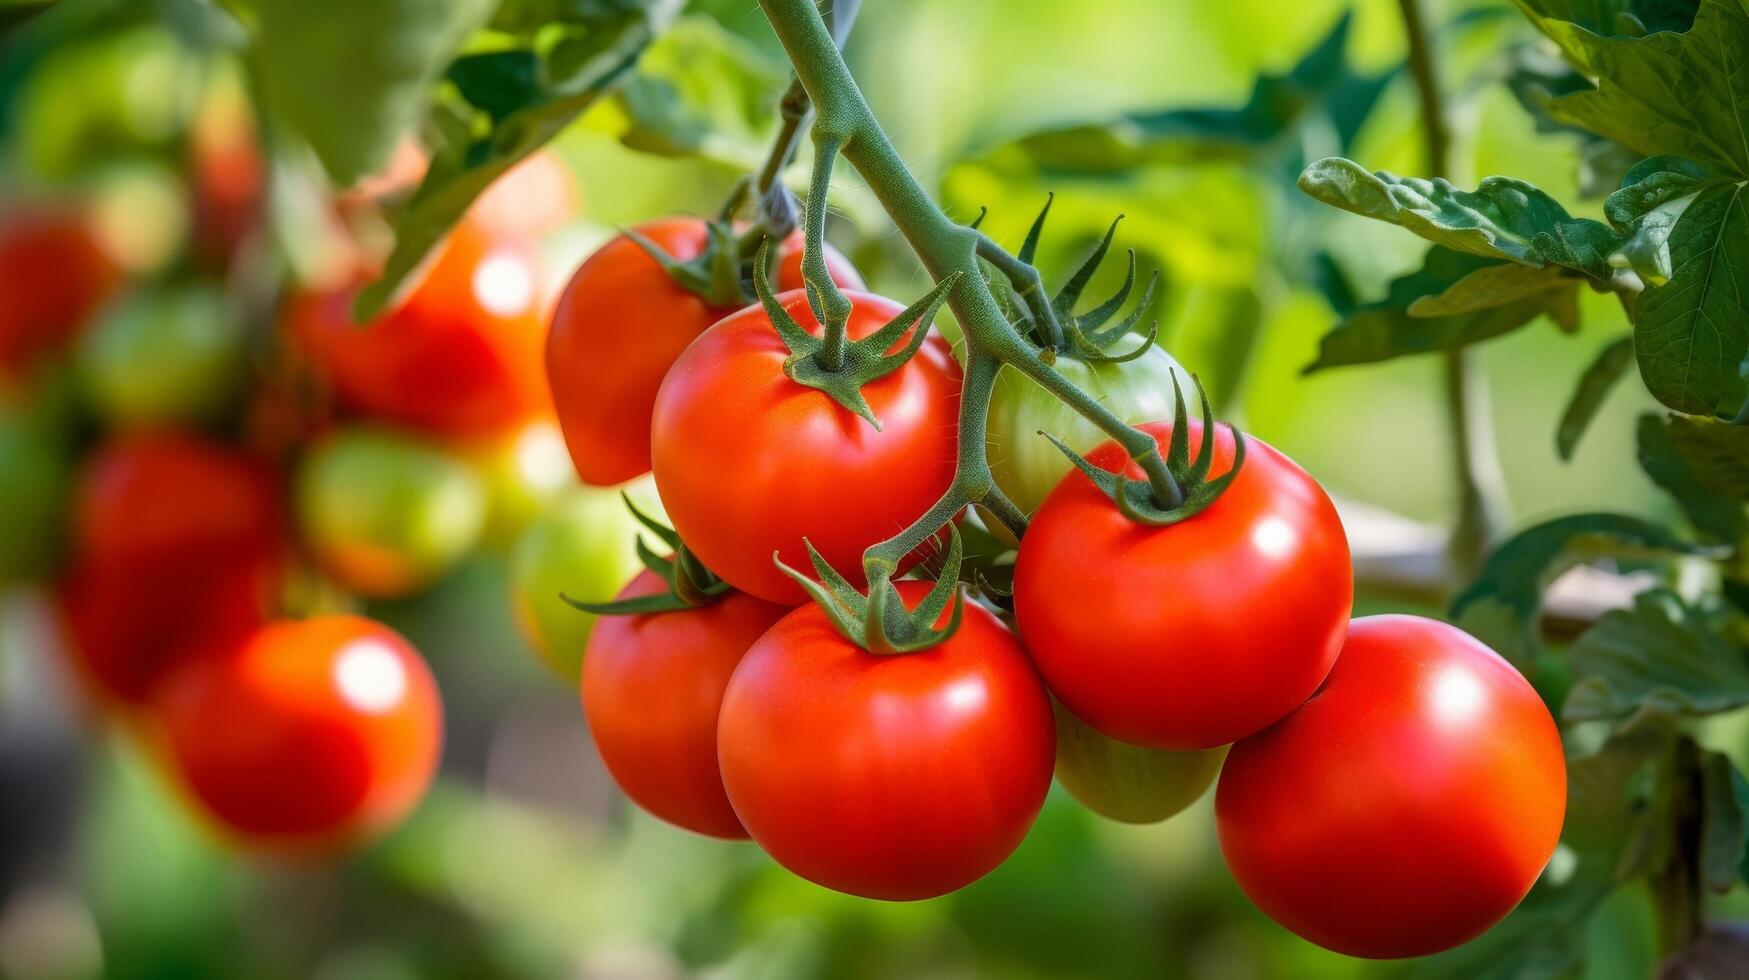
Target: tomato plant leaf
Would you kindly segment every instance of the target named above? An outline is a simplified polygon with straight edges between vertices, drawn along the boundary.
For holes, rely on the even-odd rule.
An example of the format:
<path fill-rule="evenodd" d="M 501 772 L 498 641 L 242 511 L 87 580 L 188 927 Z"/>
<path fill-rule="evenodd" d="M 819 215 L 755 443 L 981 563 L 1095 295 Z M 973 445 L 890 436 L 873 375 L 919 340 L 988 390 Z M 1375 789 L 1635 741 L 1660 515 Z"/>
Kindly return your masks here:
<path fill-rule="evenodd" d="M 1673 434 L 1674 420 L 1669 423 L 1655 415 L 1647 414 L 1640 417 L 1636 430 L 1638 454 L 1642 468 L 1655 483 L 1673 497 L 1689 521 L 1700 533 L 1720 542 L 1730 543 L 1740 541 L 1749 527 L 1741 501 L 1721 496 L 1708 490 L 1702 483 L 1687 452 L 1678 446 Z"/>
<path fill-rule="evenodd" d="M 1682 34 L 1666 30 L 1639 37 L 1601 37 L 1596 19 L 1574 22 L 1580 11 L 1595 11 L 1598 5 L 1544 0 L 1515 0 L 1539 30 L 1552 39 L 1583 74 L 1598 80 L 1596 89 L 1561 96 L 1548 103 L 1554 117 L 1620 142 L 1646 155 L 1679 154 L 1739 176 L 1749 176 L 1749 13 L 1739 0 L 1702 0 L 1691 28 Z"/>
<path fill-rule="evenodd" d="M 1571 459 L 1578 443 L 1611 391 L 1634 363 L 1632 336 L 1623 336 L 1604 346 L 1581 377 L 1561 418 L 1556 435 L 1557 450 L 1563 461 Z"/>
<path fill-rule="evenodd" d="M 336 183 L 348 185 L 384 165 L 395 145 L 417 122 L 430 88 L 471 31 L 485 24 L 493 9 L 492 0 L 379 0 L 367 4 L 351 0 L 251 0 L 241 5 L 250 29 L 249 56 L 255 67 L 265 111 L 304 137 Z"/>
<path fill-rule="evenodd" d="M 1528 281 L 1504 270 L 1505 264 L 1438 246 L 1430 250 L 1421 269 L 1392 281 L 1384 300 L 1361 307 L 1342 320 L 1321 340 L 1318 358 L 1304 370 L 1308 373 L 1332 367 L 1375 362 L 1402 356 L 1456 348 L 1515 330 L 1546 314 L 1569 330 L 1577 327 L 1576 279 L 1550 271 L 1521 266 L 1538 277 Z M 1423 315 L 1437 310 L 1464 310 L 1447 315 Z M 1500 305 L 1483 305 L 1494 300 Z"/>
<path fill-rule="evenodd" d="M 1672 443 L 1688 462 L 1698 484 L 1707 492 L 1741 501 L 1749 501 L 1749 426 L 1728 424 L 1714 419 L 1673 416 L 1665 422 Z"/>
<path fill-rule="evenodd" d="M 1620 188 L 1608 196 L 1604 206 L 1605 214 L 1613 225 L 1628 236 L 1612 260 L 1617 267 L 1631 267 L 1647 284 L 1658 285 L 1668 282 L 1673 270 L 1667 242 L 1679 219 L 1703 188 L 1716 179 L 1701 165 L 1685 158 L 1666 155 L 1647 159 L 1631 167 L 1624 176 Z"/>
<path fill-rule="evenodd" d="M 645 50 L 677 15 L 683 0 L 602 0 L 557 5 L 569 17 L 548 25 L 521 47 L 473 54 L 460 58 L 449 72 L 456 96 L 433 110 L 440 138 L 424 180 L 413 194 L 391 211 L 397 240 L 380 279 L 361 291 L 355 313 L 361 321 L 372 318 L 388 304 L 402 283 L 475 200 L 495 179 L 542 146 L 627 76 Z"/>
<path fill-rule="evenodd" d="M 1300 176 L 1299 187 L 1323 203 L 1402 227 L 1430 241 L 1458 251 L 1535 266 L 1561 265 L 1602 280 L 1610 277 L 1608 256 L 1619 247 L 1620 235 L 1599 221 L 1573 218 L 1556 200 L 1527 182 L 1509 177 L 1486 177 L 1475 192 L 1462 191 L 1446 180 L 1396 176 L 1384 171 L 1370 172 L 1356 162 L 1338 157 L 1315 161 Z"/>
<path fill-rule="evenodd" d="M 762 159 L 765 141 L 775 121 L 775 106 L 789 74 L 746 41 L 729 32 L 707 16 L 682 18 L 648 49 L 634 73 L 614 95 L 614 103 L 625 115 L 618 136 L 625 145 L 637 150 L 667 156 L 700 155 L 742 169 L 754 169 Z"/>
<path fill-rule="evenodd" d="M 1573 566 L 1601 557 L 1636 555 L 1669 555 L 1693 553 L 1702 549 L 1676 536 L 1670 529 L 1633 516 L 1610 513 L 1586 513 L 1557 518 L 1520 531 L 1494 550 L 1487 558 L 1475 581 L 1453 601 L 1452 616 L 1459 617 L 1476 604 L 1491 603 L 1504 607 L 1519 627 L 1517 644 L 1499 651 L 1516 663 L 1525 663 L 1535 648 L 1533 633 L 1541 610 L 1543 591 L 1555 578 Z"/>
<path fill-rule="evenodd" d="M 1702 821 L 1700 847 L 1700 861 L 1703 880 L 1707 887 L 1718 894 L 1728 891 L 1743 879 L 1743 864 L 1749 853 L 1749 783 L 1727 755 L 1709 751 L 1702 755 L 1701 774 Z"/>
<path fill-rule="evenodd" d="M 1700 191 L 1683 210 L 1666 237 L 1671 275 L 1663 284 L 1649 285 L 1635 302 L 1635 341 L 1641 374 L 1652 394 L 1664 405 L 1689 414 L 1710 415 L 1720 410 L 1734 412 L 1746 394 L 1743 366 L 1749 355 L 1749 214 L 1749 196 L 1743 183 L 1715 183 Z"/>
<path fill-rule="evenodd" d="M 1718 713 L 1749 704 L 1749 653 L 1725 640 L 1701 614 L 1664 589 L 1640 594 L 1631 610 L 1610 611 L 1575 642 L 1567 654 L 1576 681 L 1563 708 L 1563 718 L 1574 721 L 1603 720 L 1615 722 L 1619 731 L 1630 730 L 1652 715 L 1690 716 Z"/>

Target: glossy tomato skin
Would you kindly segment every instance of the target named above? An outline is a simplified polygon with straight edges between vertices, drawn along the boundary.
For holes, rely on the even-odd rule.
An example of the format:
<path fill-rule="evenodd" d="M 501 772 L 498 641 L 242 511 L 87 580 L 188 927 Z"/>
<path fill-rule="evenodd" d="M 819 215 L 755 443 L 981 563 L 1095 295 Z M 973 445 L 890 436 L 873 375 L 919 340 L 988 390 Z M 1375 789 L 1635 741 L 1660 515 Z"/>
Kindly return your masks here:
<path fill-rule="evenodd" d="M 437 766 L 442 736 L 442 709 L 436 684 L 425 662 L 402 637 L 380 624 L 355 616 L 329 616 L 300 621 L 276 621 L 254 632 L 237 649 L 192 662 L 168 680 L 153 707 L 167 757 L 195 802 L 227 833 L 250 847 L 301 853 L 341 848 L 376 835 L 398 823 L 421 799 Z"/>
<path fill-rule="evenodd" d="M 735 310 L 731 307 L 714 307 L 684 288 L 632 240 L 619 235 L 593 254 L 575 273 L 559 301 L 547 341 L 546 367 L 561 425 L 579 475 L 587 483 L 603 487 L 622 483 L 652 469 L 648 421 L 660 382 L 683 350 L 710 325 Z M 634 229 L 679 261 L 692 260 L 706 248 L 708 237 L 706 222 L 698 218 L 670 217 L 641 225 Z M 779 252 L 778 288 L 800 288 L 800 240 L 794 235 Z M 828 263 L 835 281 L 849 288 L 861 287 L 861 279 L 840 254 L 828 249 Z"/>
<path fill-rule="evenodd" d="M 803 605 L 780 621 L 749 650 L 729 682 L 719 722 L 718 741 L 722 779 L 736 813 L 755 841 L 788 870 L 824 886 L 870 899 L 913 900 L 942 895 L 969 884 L 1000 864 L 1023 839 L 1042 805 L 1051 778 L 1055 741 L 1050 700 L 1014 636 L 989 612 L 968 602 L 957 634 L 924 652 L 885 656 L 869 653 L 841 637 L 816 604 Z M 919 601 L 928 583 L 898 582 L 908 606 Z"/>
<path fill-rule="evenodd" d="M 81 212 L 46 207 L 20 206 L 0 218 L 0 371 L 22 373 L 35 358 L 67 343 L 120 283 L 120 271 L 98 240 L 92 225 Z"/>
<path fill-rule="evenodd" d="M 1512 666 L 1472 637 L 1446 624 L 1411 616 L 1375 616 L 1354 620 L 1337 666 L 1313 700 L 1274 726 L 1234 746 L 1217 789 L 1216 810 L 1221 850 L 1243 890 L 1269 915 L 1306 939 L 1349 955 L 1384 958 L 1426 955 L 1467 942 L 1503 918 L 1525 895 L 1550 857 L 1560 836 L 1566 798 L 1565 767 L 1559 729 L 1533 688 Z"/>
<path fill-rule="evenodd" d="M 439 248 L 435 259 L 402 300 L 378 320 L 360 326 L 351 317 L 356 287 L 295 295 L 285 311 L 286 329 L 344 405 L 364 415 L 445 436 L 486 437 L 503 434 L 549 410 L 541 364 L 546 312 L 539 259 L 533 243 L 464 219 Z"/>
<path fill-rule="evenodd" d="M 1352 568 L 1344 531 L 1330 498 L 1303 470 L 1267 444 L 1250 437 L 1241 472 L 1216 501 L 1195 517 L 1162 528 L 1133 523 L 1080 472 L 1070 474 L 1042 504 L 1018 552 L 1014 592 L 1018 630 L 1047 684 L 1070 711 L 1106 735 L 1143 747 L 1180 750 L 1209 749 L 1255 733 L 1293 710 L 1318 687 L 1338 655 L 1352 603 Z M 1214 475 L 1230 470 L 1234 444 L 1231 430 L 1222 425 L 1215 441 Z M 1095 465 L 1112 471 L 1128 461 L 1116 443 L 1106 443 L 1086 456 Z M 1141 425 L 1165 449 L 1171 435 L 1169 422 Z M 1191 420 L 1191 445 L 1198 446 L 1202 425 Z M 1128 475 L 1143 478 L 1133 464 Z"/>
<path fill-rule="evenodd" d="M 640 807 L 666 821 L 697 833 L 731 840 L 748 837 L 726 797 L 718 767 L 717 722 L 725 687 L 748 648 L 790 609 L 734 592 L 715 602 L 689 610 L 632 616 L 604 616 L 595 624 L 581 668 L 581 698 L 595 744 L 617 784 Z M 660 593 L 668 587 L 660 577 L 644 569 L 616 596 L 621 599 Z"/>
<path fill-rule="evenodd" d="M 775 602 L 797 604 L 807 597 L 772 561 L 774 551 L 792 568 L 810 568 L 803 537 L 838 571 L 860 582 L 862 552 L 918 519 L 950 486 L 956 457 L 960 372 L 945 341 L 933 334 L 904 366 L 864 387 L 863 394 L 882 426 L 880 431 L 818 390 L 791 382 L 782 368 L 789 353 L 762 308 L 755 305 L 717 323 L 679 358 L 659 393 L 651 431 L 656 485 L 675 528 L 710 569 L 739 589 Z M 873 332 L 902 311 L 902 305 L 872 294 L 849 293 L 853 306 L 848 329 L 853 340 Z M 800 290 L 779 295 L 779 301 L 806 330 L 821 330 Z"/>
<path fill-rule="evenodd" d="M 1214 783 L 1227 752 L 1226 747 L 1184 752 L 1142 748 L 1109 738 L 1073 716 L 1058 704 L 1056 778 L 1068 793 L 1089 810 L 1116 821 L 1135 824 L 1157 823 L 1177 814 L 1199 799 Z"/>
<path fill-rule="evenodd" d="M 287 543 L 280 496 L 273 471 L 248 456 L 193 435 L 162 430 L 125 437 L 100 447 L 82 469 L 74 489 L 72 563 L 55 590 L 74 668 L 97 703 L 111 707 L 139 706 L 178 662 L 244 634 L 260 624 L 281 580 Z"/>
<path fill-rule="evenodd" d="M 1108 438 L 1098 427 L 1011 366 L 1004 366 L 998 374 L 991 400 L 987 442 L 992 474 L 997 484 L 1025 514 L 1031 515 L 1073 466 L 1066 456 L 1040 432 L 1049 433 L 1079 452 L 1087 452 Z M 1122 421 L 1133 424 L 1173 417 L 1173 379 L 1176 377 L 1188 403 L 1197 397 L 1189 375 L 1166 350 L 1155 345 L 1132 361 L 1092 364 L 1062 356 L 1055 362 L 1056 369 L 1111 410 Z M 1140 339 L 1132 337 L 1117 344 L 1121 350 Z"/>

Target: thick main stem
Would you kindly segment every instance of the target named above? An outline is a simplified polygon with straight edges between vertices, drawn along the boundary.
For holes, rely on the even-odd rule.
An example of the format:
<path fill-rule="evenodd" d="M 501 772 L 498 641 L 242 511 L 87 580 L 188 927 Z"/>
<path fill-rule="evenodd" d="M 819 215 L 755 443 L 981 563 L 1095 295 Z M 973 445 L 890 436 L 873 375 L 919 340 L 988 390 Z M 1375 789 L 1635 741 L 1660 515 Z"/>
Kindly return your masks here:
<path fill-rule="evenodd" d="M 1181 496 L 1152 437 L 1129 426 L 1050 367 L 1004 317 L 978 266 L 979 232 L 948 219 L 910 172 L 877 122 L 812 0 L 759 0 L 814 106 L 816 147 L 832 146 L 855 167 L 932 277 L 939 281 L 957 272 L 961 276 L 946 300 L 964 332 L 968 352 L 966 380 L 962 395 L 959 456 L 952 488 L 929 512 L 897 536 L 870 548 L 864 559 L 871 578 L 889 574 L 899 559 L 923 542 L 968 503 L 983 502 L 1004 519 L 1019 517 L 1017 509 L 993 483 L 984 440 L 990 387 L 1001 364 L 1009 364 L 1033 377 L 1120 443 L 1146 473 L 1159 501 L 1171 507 Z M 805 260 L 825 268 L 817 246 Z M 825 185 L 816 184 L 809 199 L 821 197 Z M 988 383 L 973 384 L 988 375 Z"/>
<path fill-rule="evenodd" d="M 1450 543 L 1450 555 L 1466 578 L 1479 566 L 1488 544 L 1507 520 L 1505 483 L 1494 438 L 1486 375 L 1476 352 L 1464 347 L 1445 352 L 1444 375 L 1448 422 L 1453 449 L 1453 467 L 1460 491 L 1459 512 Z M 1409 49 L 1408 62 L 1420 99 L 1424 143 L 1431 177 L 1449 177 L 1451 168 L 1451 139 L 1436 62 L 1419 0 L 1398 0 Z"/>

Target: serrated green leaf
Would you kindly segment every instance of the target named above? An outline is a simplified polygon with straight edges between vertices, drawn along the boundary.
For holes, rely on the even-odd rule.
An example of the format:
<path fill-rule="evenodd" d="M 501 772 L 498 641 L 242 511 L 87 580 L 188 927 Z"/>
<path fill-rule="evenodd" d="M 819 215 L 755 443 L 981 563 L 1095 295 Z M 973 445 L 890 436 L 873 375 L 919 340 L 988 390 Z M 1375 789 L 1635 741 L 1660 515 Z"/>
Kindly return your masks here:
<path fill-rule="evenodd" d="M 419 188 L 390 214 L 397 240 L 380 279 L 361 292 L 355 313 L 361 321 L 373 318 L 388 304 L 402 283 L 493 181 L 546 143 L 628 75 L 644 51 L 678 14 L 684 0 L 605 0 L 566 6 L 578 18 L 560 25 L 562 36 L 555 42 L 470 55 L 450 68 L 458 98 L 434 112 L 442 142 L 433 149 L 431 164 Z M 488 136 L 476 135 L 475 115 L 492 122 Z"/>
<path fill-rule="evenodd" d="M 1535 25 L 1558 45 L 1583 73 L 1598 80 L 1598 88 L 1552 99 L 1548 111 L 1557 118 L 1620 142 L 1646 155 L 1677 154 L 1707 163 L 1734 175 L 1749 176 L 1749 139 L 1745 138 L 1745 119 L 1749 117 L 1749 13 L 1739 0 L 1704 0 L 1686 33 L 1659 32 L 1640 37 L 1605 37 L 1572 20 L 1578 10 L 1596 9 L 1592 4 L 1552 3 L 1547 0 L 1515 0 Z"/>
<path fill-rule="evenodd" d="M 250 0 L 251 38 L 249 56 L 255 65 L 261 98 L 268 113 L 300 134 L 311 146 L 332 178 L 339 184 L 348 185 L 383 166 L 397 142 L 408 133 L 425 107 L 428 90 L 472 30 L 484 24 L 495 6 L 491 0 Z"/>
<path fill-rule="evenodd" d="M 1722 411 L 1735 413 L 1749 389 L 1741 372 L 1749 351 L 1749 194 L 1742 183 L 1721 183 L 1707 186 L 1686 206 L 1666 239 L 1672 271 L 1667 283 L 1646 287 L 1634 305 L 1635 345 L 1641 373 L 1650 392 L 1664 405 L 1689 414 L 1710 415 Z"/>
<path fill-rule="evenodd" d="M 1462 315 L 1507 305 L 1545 292 L 1570 288 L 1574 283 L 1557 267 L 1538 267 L 1509 263 L 1484 266 L 1465 276 L 1438 294 L 1417 299 L 1407 309 L 1409 315 L 1422 318 Z"/>
<path fill-rule="evenodd" d="M 1533 9 L 1542 16 L 1569 21 L 1594 33 L 1605 36 L 1639 36 L 1656 31 L 1685 31 L 1693 23 L 1699 0 L 1528 0 L 1522 6 Z"/>
<path fill-rule="evenodd" d="M 1484 562 L 1476 580 L 1453 601 L 1452 615 L 1459 618 L 1471 605 L 1489 600 L 1509 609 L 1519 627 L 1518 643 L 1498 651 L 1515 663 L 1525 663 L 1535 648 L 1534 633 L 1542 605 L 1544 589 L 1558 576 L 1573 566 L 1601 557 L 1636 555 L 1675 555 L 1697 552 L 1698 548 L 1662 526 L 1632 516 L 1609 513 L 1585 513 L 1554 519 L 1518 532 L 1492 552 Z"/>
<path fill-rule="evenodd" d="M 1608 256 L 1618 248 L 1621 236 L 1601 222 L 1573 218 L 1556 200 L 1527 182 L 1509 177 L 1487 177 L 1474 192 L 1460 190 L 1447 180 L 1399 177 L 1383 171 L 1372 172 L 1345 158 L 1326 158 L 1310 165 L 1299 178 L 1300 189 L 1320 201 L 1358 214 L 1400 226 L 1432 242 L 1461 252 L 1536 266 L 1561 265 L 1602 280 L 1609 277 Z"/>
<path fill-rule="evenodd" d="M 1672 434 L 1673 427 L 1657 416 L 1648 414 L 1640 417 L 1636 428 L 1638 456 L 1642 468 L 1655 483 L 1673 497 L 1696 530 L 1718 542 L 1731 543 L 1741 540 L 1749 527 L 1741 501 L 1714 493 L 1701 483 L 1687 454 L 1678 447 Z"/>
<path fill-rule="evenodd" d="M 1611 194 L 1604 205 L 1606 215 L 1614 226 L 1628 236 L 1611 259 L 1613 265 L 1632 268 L 1647 285 L 1663 285 L 1674 274 L 1668 239 L 1682 215 L 1707 184 L 1717 179 L 1696 163 L 1681 157 L 1661 156 L 1642 161 L 1628 170 L 1619 189 Z"/>
<path fill-rule="evenodd" d="M 1384 300 L 1357 309 L 1322 338 L 1318 358 L 1304 370 L 1308 373 L 1332 367 L 1375 362 L 1403 356 L 1457 348 L 1515 330 L 1546 314 L 1570 330 L 1577 325 L 1576 279 L 1554 282 L 1503 304 L 1449 316 L 1415 315 L 1412 311 L 1428 297 L 1440 297 L 1477 274 L 1502 268 L 1502 263 L 1437 246 L 1429 251 L 1422 269 L 1393 281 Z M 1460 292 L 1449 305 L 1459 306 Z"/>
<path fill-rule="evenodd" d="M 1563 717 L 1573 721 L 1611 721 L 1623 732 L 1654 715 L 1695 716 L 1727 711 L 1749 704 L 1749 653 L 1732 645 L 1673 593 L 1657 590 L 1639 595 L 1632 610 L 1611 611 L 1582 635 L 1567 653 L 1576 681 L 1563 708 Z"/>
<path fill-rule="evenodd" d="M 1749 426 L 1728 424 L 1714 419 L 1674 416 L 1667 420 L 1666 425 L 1673 444 L 1687 461 L 1699 486 L 1708 492 L 1740 501 L 1749 501 Z"/>
<path fill-rule="evenodd" d="M 1557 450 L 1562 460 L 1570 460 L 1577 445 L 1610 392 L 1634 363 L 1632 336 L 1624 336 L 1605 345 L 1581 377 L 1561 418 L 1556 435 Z"/>

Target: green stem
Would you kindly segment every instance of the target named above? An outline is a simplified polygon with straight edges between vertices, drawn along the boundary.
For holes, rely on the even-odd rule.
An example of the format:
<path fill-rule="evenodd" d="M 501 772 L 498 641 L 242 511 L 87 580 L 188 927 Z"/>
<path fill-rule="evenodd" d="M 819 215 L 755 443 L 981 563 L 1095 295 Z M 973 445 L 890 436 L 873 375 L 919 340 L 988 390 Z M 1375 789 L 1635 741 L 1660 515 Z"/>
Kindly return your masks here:
<path fill-rule="evenodd" d="M 1054 349 L 1062 349 L 1065 342 L 1065 333 L 1037 268 L 1010 253 L 988 236 L 980 234 L 977 246 L 979 256 L 988 261 L 1012 283 L 1016 292 L 1026 304 L 1035 321 L 1044 327 L 1044 340 Z"/>
<path fill-rule="evenodd" d="M 1466 579 L 1479 565 L 1489 543 L 1507 520 L 1505 483 L 1493 434 L 1487 381 L 1479 358 L 1465 347 L 1446 351 L 1444 370 L 1448 422 L 1453 448 L 1453 466 L 1460 493 L 1460 509 L 1448 550 Z M 1449 177 L 1451 170 L 1451 138 L 1434 52 L 1419 0 L 1398 0 L 1408 46 L 1408 62 L 1420 100 L 1424 145 L 1431 177 Z"/>
<path fill-rule="evenodd" d="M 822 308 L 818 310 L 824 331 L 823 345 L 815 356 L 821 367 L 831 372 L 843 369 L 848 323 L 852 304 L 832 278 L 825 260 L 825 237 L 827 190 L 842 143 L 832 135 L 817 126 L 814 134 L 815 150 L 814 168 L 804 220 L 804 244 L 803 267 L 804 278 Z"/>
<path fill-rule="evenodd" d="M 1042 361 L 1002 313 L 978 267 L 980 233 L 948 219 L 908 169 L 876 120 L 812 0 L 759 0 L 815 108 L 814 142 L 840 152 L 857 170 L 933 279 L 961 273 L 947 301 L 966 338 L 968 356 L 961 408 L 959 456 L 951 489 L 922 518 L 893 538 L 871 547 L 864 558 L 871 581 L 889 574 L 899 558 L 928 538 L 970 502 L 984 502 L 1005 521 L 1020 517 L 1017 510 L 994 486 L 984 440 L 990 390 L 1001 364 L 1013 364 L 1067 402 L 1125 448 L 1145 473 L 1159 503 L 1174 507 L 1183 497 L 1152 437 L 1129 426 Z M 817 158 L 810 200 L 824 200 L 825 182 L 830 176 L 830 154 L 824 167 Z M 823 257 L 811 237 L 807 257 L 812 278 L 824 270 Z M 807 221 L 810 236 L 817 219 Z"/>

